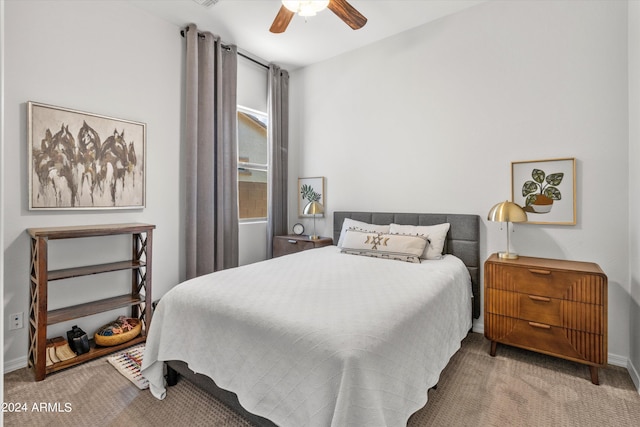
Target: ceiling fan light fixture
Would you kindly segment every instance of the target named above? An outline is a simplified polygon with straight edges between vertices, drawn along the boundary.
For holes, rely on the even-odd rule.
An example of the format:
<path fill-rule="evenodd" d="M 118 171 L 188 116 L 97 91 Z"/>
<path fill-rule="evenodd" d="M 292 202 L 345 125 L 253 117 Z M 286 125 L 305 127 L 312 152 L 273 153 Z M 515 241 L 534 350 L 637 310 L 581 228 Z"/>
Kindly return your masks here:
<path fill-rule="evenodd" d="M 296 13 L 301 16 L 315 16 L 317 12 L 324 10 L 329 4 L 330 0 L 282 0 L 282 4 L 290 11 Z"/>

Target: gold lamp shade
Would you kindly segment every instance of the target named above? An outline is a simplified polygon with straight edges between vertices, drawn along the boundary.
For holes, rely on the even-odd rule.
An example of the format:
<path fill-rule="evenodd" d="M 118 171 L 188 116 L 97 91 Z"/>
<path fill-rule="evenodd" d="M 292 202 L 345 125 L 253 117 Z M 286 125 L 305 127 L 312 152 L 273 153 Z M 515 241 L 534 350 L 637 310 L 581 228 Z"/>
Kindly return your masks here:
<path fill-rule="evenodd" d="M 322 204 L 317 201 L 312 201 L 306 205 L 303 211 L 305 215 L 313 215 L 314 224 L 313 235 L 309 239 L 316 240 L 320 238 L 316 234 L 315 219 L 317 214 L 321 214 L 325 212 Z"/>
<path fill-rule="evenodd" d="M 517 204 L 509 201 L 505 201 L 497 204 L 493 206 L 489 212 L 488 216 L 488 220 L 498 222 L 523 222 L 527 221 L 527 215 L 525 211 Z"/>
<path fill-rule="evenodd" d="M 500 222 L 507 222 L 507 248 L 506 252 L 499 252 L 498 254 L 499 258 L 508 259 L 517 259 L 519 254 L 510 252 L 510 247 L 509 222 L 527 222 L 527 213 L 517 204 L 512 202 L 506 201 L 494 205 L 489 212 L 487 219 L 491 221 Z"/>

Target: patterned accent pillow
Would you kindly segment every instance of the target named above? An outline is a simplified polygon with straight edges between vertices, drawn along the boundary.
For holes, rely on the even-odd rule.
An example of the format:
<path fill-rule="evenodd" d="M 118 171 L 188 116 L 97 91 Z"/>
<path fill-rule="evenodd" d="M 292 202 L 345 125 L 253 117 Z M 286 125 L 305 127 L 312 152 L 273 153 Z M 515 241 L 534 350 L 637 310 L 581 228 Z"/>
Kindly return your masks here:
<path fill-rule="evenodd" d="M 421 236 L 427 239 L 429 243 L 425 248 L 424 252 L 420 257 L 424 259 L 435 260 L 442 259 L 442 255 L 444 250 L 447 234 L 450 228 L 450 224 L 448 223 L 439 224 L 430 226 L 420 226 L 406 225 L 390 224 L 390 228 L 389 233 L 393 234 Z"/>
<path fill-rule="evenodd" d="M 343 253 L 381 258 L 410 262 L 415 263 L 420 263 L 420 257 L 424 251 L 427 244 L 427 239 L 421 236 L 399 235 L 386 234 L 354 229 L 348 229 L 345 234 L 341 251 Z"/>
<path fill-rule="evenodd" d="M 341 248 L 343 247 L 344 238 L 347 230 L 350 229 L 358 229 L 364 231 L 374 232 L 381 233 L 389 233 L 389 225 L 381 225 L 371 224 L 361 221 L 354 220 L 350 218 L 345 218 L 342 227 L 337 246 Z"/>

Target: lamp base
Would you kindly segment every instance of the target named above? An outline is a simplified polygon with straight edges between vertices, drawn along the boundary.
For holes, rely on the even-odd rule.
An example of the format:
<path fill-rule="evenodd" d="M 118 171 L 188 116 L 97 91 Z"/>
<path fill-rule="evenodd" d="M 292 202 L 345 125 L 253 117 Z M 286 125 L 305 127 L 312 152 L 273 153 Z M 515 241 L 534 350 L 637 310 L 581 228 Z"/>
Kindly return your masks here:
<path fill-rule="evenodd" d="M 498 256 L 500 259 L 518 259 L 518 257 L 519 257 L 517 253 L 509 252 L 500 252 L 499 251 Z"/>
<path fill-rule="evenodd" d="M 314 235 L 309 235 L 309 239 L 312 240 L 319 240 L 320 238 L 320 236 Z"/>

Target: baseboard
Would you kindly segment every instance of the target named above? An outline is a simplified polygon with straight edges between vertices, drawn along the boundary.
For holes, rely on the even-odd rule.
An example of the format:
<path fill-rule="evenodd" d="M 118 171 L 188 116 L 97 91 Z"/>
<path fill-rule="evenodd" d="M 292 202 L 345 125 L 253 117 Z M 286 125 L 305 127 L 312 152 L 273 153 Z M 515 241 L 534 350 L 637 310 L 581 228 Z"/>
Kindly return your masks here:
<path fill-rule="evenodd" d="M 608 353 L 608 364 L 616 366 L 621 367 L 627 368 L 628 364 L 630 363 L 628 358 L 610 353 Z"/>
<path fill-rule="evenodd" d="M 4 372 L 5 374 L 16 370 L 24 368 L 28 366 L 28 360 L 26 356 L 24 356 L 8 361 L 5 360 L 4 365 Z"/>
<path fill-rule="evenodd" d="M 640 395 L 640 376 L 637 369 L 636 368 L 631 361 L 632 360 L 628 360 L 626 367 L 637 390 Z"/>
<path fill-rule="evenodd" d="M 609 353 L 608 356 L 608 364 L 615 366 L 621 367 L 627 369 L 628 372 L 639 394 L 640 394 L 640 376 L 636 368 L 630 359 L 625 357 Z"/>
<path fill-rule="evenodd" d="M 474 319 L 473 322 L 472 327 L 472 331 L 477 333 L 484 334 L 484 325 L 483 321 L 479 321 L 478 319 Z"/>

